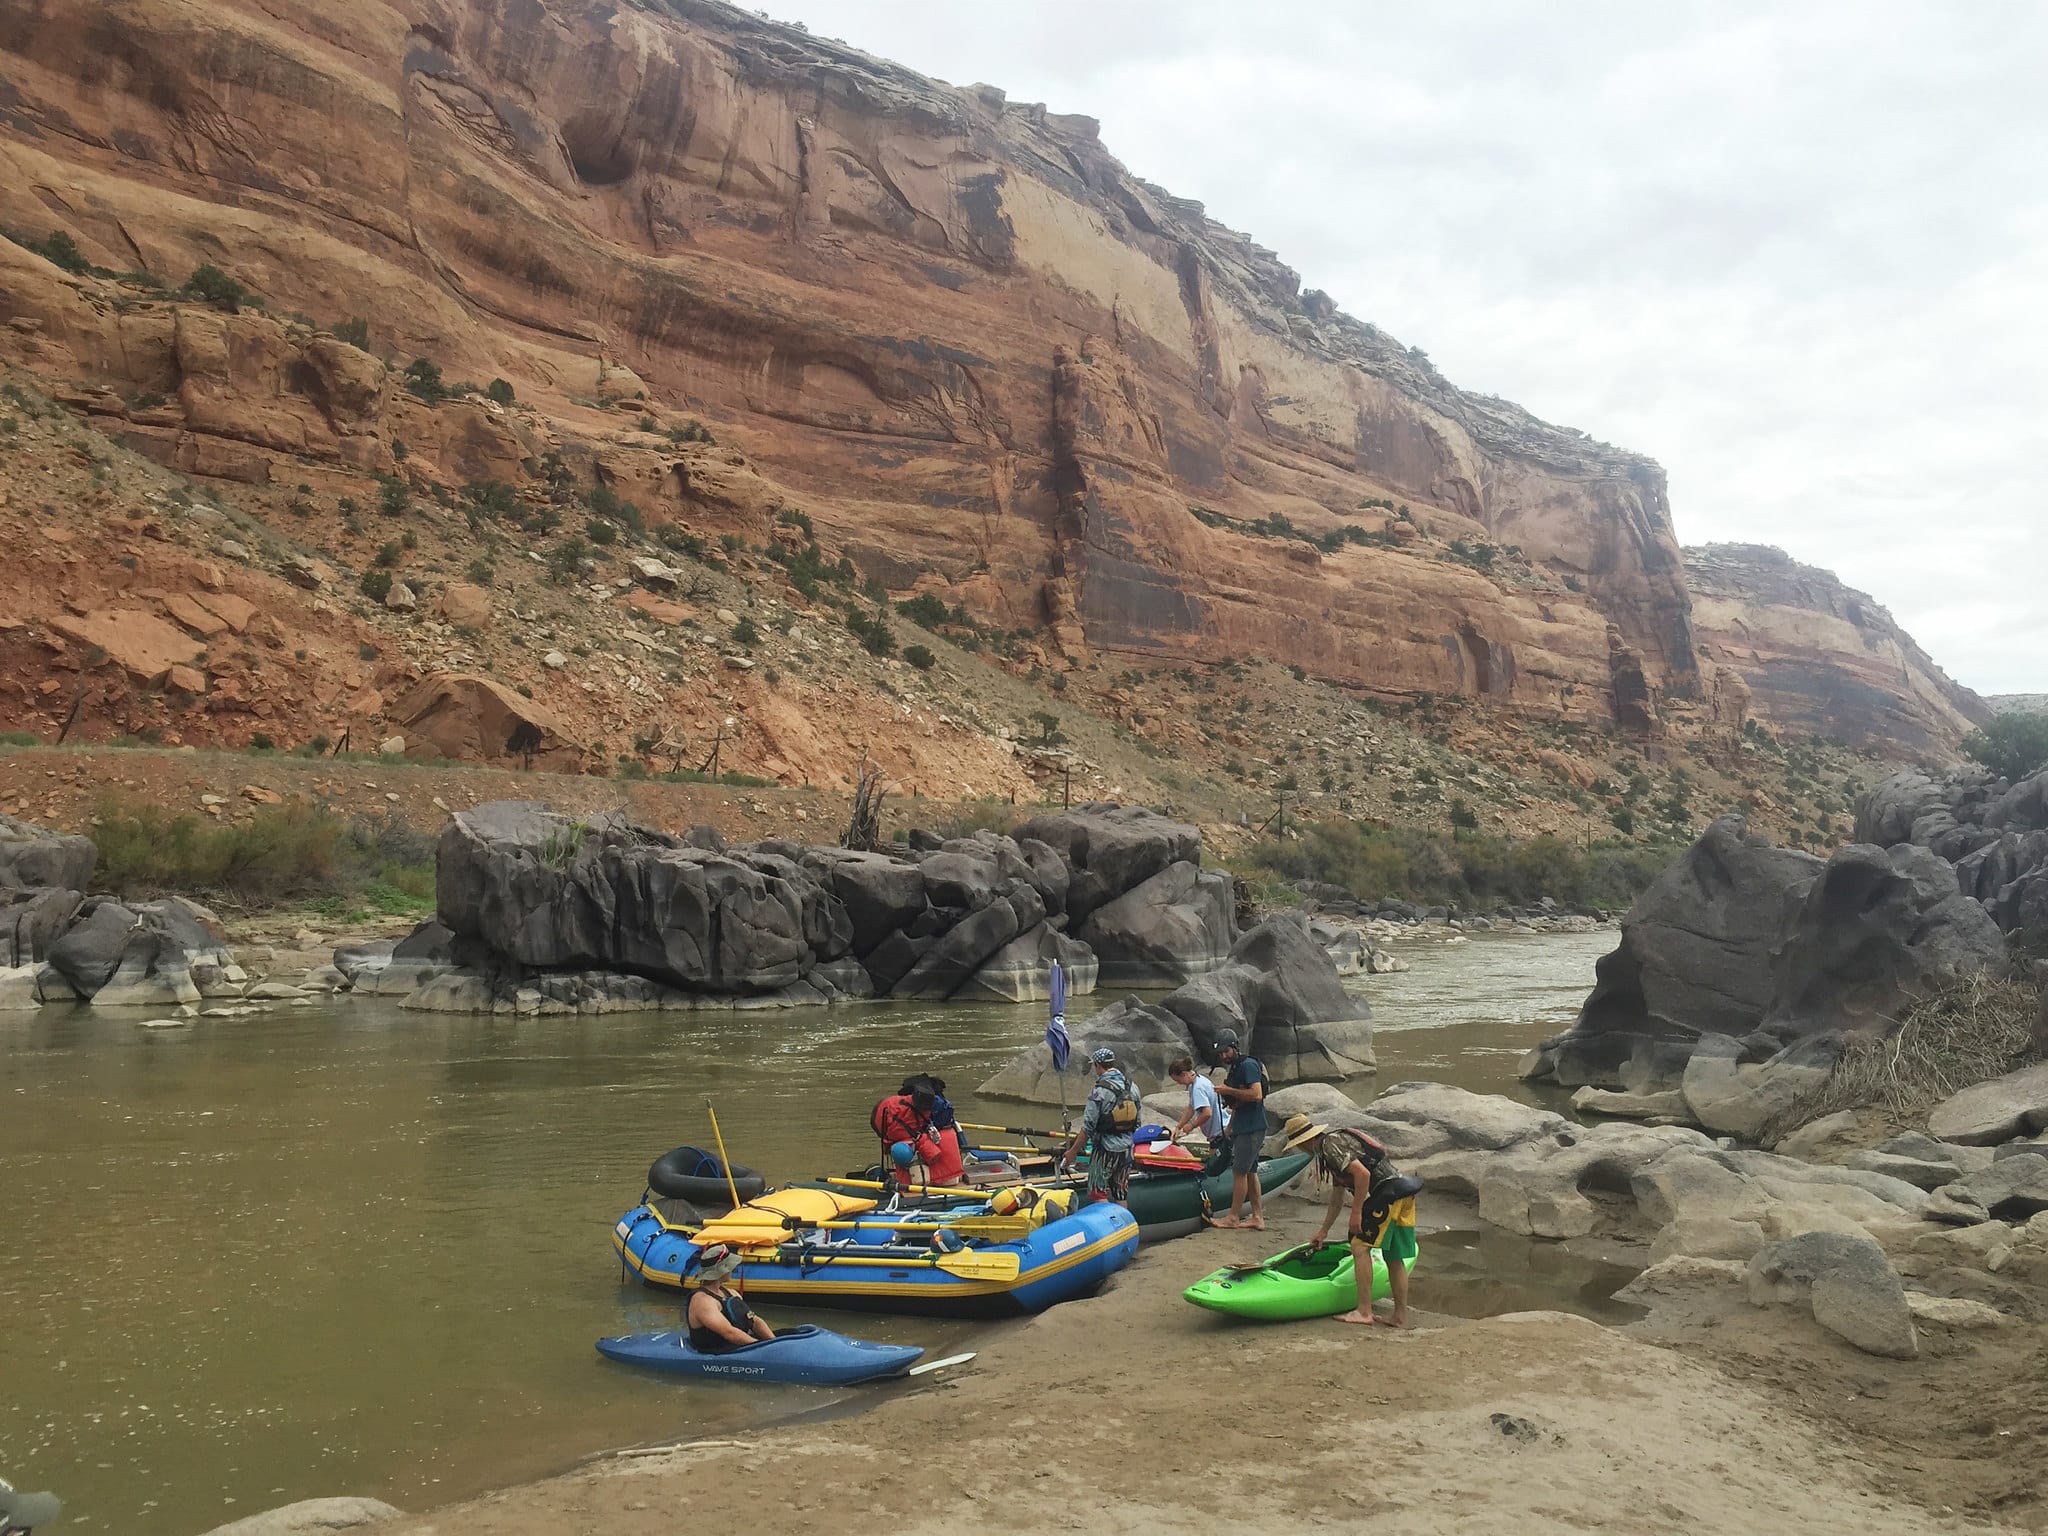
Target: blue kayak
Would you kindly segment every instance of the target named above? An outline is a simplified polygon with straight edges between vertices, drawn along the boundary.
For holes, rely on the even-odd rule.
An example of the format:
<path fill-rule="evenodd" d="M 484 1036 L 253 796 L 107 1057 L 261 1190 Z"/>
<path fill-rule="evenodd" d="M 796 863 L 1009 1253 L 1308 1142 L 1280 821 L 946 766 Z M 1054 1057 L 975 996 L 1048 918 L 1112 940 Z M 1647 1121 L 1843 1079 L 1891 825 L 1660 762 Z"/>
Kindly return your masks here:
<path fill-rule="evenodd" d="M 770 1340 L 759 1341 L 718 1353 L 704 1353 L 691 1348 L 686 1331 L 670 1330 L 598 1339 L 596 1348 L 609 1359 L 668 1372 L 759 1382 L 812 1385 L 846 1385 L 902 1374 L 925 1352 L 919 1347 L 894 1345 L 848 1337 L 824 1328 L 806 1325 L 786 1330 Z"/>

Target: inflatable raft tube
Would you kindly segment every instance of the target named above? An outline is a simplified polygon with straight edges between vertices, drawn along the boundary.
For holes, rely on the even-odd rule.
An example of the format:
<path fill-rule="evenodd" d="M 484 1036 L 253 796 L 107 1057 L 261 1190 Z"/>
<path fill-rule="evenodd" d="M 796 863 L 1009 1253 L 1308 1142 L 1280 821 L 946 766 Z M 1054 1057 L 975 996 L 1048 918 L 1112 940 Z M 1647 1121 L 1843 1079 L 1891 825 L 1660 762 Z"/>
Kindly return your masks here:
<path fill-rule="evenodd" d="M 748 1382 L 825 1386 L 847 1385 L 901 1375 L 925 1352 L 920 1347 L 896 1345 L 848 1337 L 828 1329 L 807 1325 L 782 1331 L 774 1338 L 715 1353 L 700 1352 L 690 1346 L 686 1330 L 671 1330 L 598 1339 L 596 1348 L 609 1359 L 667 1373 Z"/>
<path fill-rule="evenodd" d="M 733 1189 L 736 1185 L 739 1202 L 744 1203 L 765 1194 L 768 1182 L 761 1174 L 742 1165 L 732 1165 L 730 1183 L 724 1166 L 716 1156 L 690 1145 L 676 1148 L 655 1161 L 649 1168 L 646 1187 L 660 1197 L 685 1200 L 704 1214 L 722 1214 L 734 1208 Z"/>

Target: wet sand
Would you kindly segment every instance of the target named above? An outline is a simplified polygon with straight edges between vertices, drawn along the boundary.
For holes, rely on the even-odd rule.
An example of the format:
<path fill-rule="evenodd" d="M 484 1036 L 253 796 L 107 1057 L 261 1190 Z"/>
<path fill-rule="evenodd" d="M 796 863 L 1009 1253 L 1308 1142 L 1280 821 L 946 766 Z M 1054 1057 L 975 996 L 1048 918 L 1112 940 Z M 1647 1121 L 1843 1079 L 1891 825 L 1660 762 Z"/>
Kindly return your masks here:
<path fill-rule="evenodd" d="M 1056 1308 L 982 1343 L 979 1358 L 938 1384 L 882 1386 L 873 1412 L 596 1461 L 572 1473 L 377 1528 L 381 1536 L 528 1536 L 639 1531 L 653 1524 L 707 1531 L 881 1529 L 904 1536 L 927 1532 L 1177 1531 L 1251 1519 L 1264 1528 L 1335 1528 L 1409 1532 L 1923 1532 L 2043 1528 L 2035 1478 L 2048 1438 L 2037 1403 L 2044 1330 L 2002 1331 L 1992 1346 L 1931 1338 L 1922 1361 L 1899 1364 L 1859 1356 L 1791 1314 L 1758 1312 L 1735 1296 L 1676 1318 L 1620 1330 L 1561 1313 L 1524 1313 L 1471 1322 L 1430 1310 L 1427 1231 L 1409 1331 L 1314 1322 L 1272 1326 L 1238 1324 L 1183 1304 L 1178 1290 L 1213 1267 L 1274 1251 L 1309 1235 L 1312 1207 L 1281 1200 L 1268 1233 L 1211 1233 L 1149 1249 L 1099 1297 Z M 1971 1407 L 2004 1434 L 1962 1420 Z"/>

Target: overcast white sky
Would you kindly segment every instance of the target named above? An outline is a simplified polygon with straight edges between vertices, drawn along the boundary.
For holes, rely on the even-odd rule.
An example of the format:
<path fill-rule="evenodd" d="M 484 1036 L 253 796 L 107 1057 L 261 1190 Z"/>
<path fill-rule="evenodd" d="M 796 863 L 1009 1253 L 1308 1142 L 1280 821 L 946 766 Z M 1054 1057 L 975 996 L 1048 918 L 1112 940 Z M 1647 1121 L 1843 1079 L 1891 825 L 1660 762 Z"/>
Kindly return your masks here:
<path fill-rule="evenodd" d="M 956 83 L 989 81 L 1022 100 L 1099 117 L 1106 145 L 1129 167 L 1258 239 L 1351 312 L 1428 351 L 1447 376 L 1663 462 L 1680 539 L 1772 542 L 1876 595 L 1956 678 L 1985 692 L 2048 690 L 2048 66 L 2048 7 L 2027 0 L 1758 4 L 1465 1 L 1443 6 L 1220 0 L 765 0 L 770 13 Z"/>

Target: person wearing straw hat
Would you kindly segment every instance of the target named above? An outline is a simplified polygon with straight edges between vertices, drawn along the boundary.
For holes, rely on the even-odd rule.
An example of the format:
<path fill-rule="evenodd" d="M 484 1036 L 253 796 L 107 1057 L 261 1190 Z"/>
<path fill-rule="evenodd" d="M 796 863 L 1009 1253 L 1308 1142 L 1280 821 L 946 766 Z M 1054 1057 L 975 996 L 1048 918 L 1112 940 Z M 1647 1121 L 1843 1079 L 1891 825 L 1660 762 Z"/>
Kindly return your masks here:
<path fill-rule="evenodd" d="M 1391 1327 L 1407 1326 L 1408 1267 L 1417 1255 L 1414 1196 L 1399 1191 L 1416 1186 L 1417 1181 L 1403 1181 L 1383 1146 L 1361 1132 L 1332 1128 L 1296 1113 L 1283 1126 L 1288 1151 L 1308 1146 L 1315 1156 L 1318 1176 L 1329 1178 L 1331 1189 L 1325 1215 L 1311 1241 L 1317 1247 L 1325 1242 L 1348 1193 L 1352 1200 L 1349 1235 L 1356 1275 L 1358 1306 L 1338 1320 L 1366 1326 L 1380 1322 L 1372 1313 L 1372 1252 L 1376 1247 L 1384 1259 L 1392 1302 Z"/>
<path fill-rule="evenodd" d="M 697 1352 L 715 1354 L 776 1336 L 767 1321 L 752 1313 L 744 1299 L 726 1283 L 742 1264 L 739 1250 L 722 1243 L 712 1243 L 698 1254 L 697 1285 L 687 1310 L 688 1345 Z"/>

